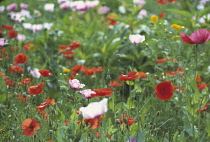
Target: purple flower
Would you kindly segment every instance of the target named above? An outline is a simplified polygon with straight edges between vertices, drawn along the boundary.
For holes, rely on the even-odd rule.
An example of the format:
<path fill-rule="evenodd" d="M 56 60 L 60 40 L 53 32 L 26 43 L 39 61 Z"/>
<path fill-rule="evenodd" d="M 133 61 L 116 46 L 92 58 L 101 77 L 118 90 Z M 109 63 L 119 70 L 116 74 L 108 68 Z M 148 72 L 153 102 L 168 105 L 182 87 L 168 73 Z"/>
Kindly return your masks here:
<path fill-rule="evenodd" d="M 3 38 L 0 38 L 0 47 L 1 47 L 7 43 L 8 41 Z"/>
<path fill-rule="evenodd" d="M 24 3 L 21 3 L 20 6 L 21 9 L 28 9 L 28 5 Z"/>
<path fill-rule="evenodd" d="M 138 44 L 143 42 L 144 40 L 145 42 L 145 36 L 139 35 L 129 35 L 129 40 L 130 40 L 132 44 Z"/>
<path fill-rule="evenodd" d="M 84 84 L 80 84 L 80 81 L 77 79 L 72 79 L 74 80 L 69 80 L 70 88 L 75 89 L 80 89 L 84 87 L 86 85 Z"/>
<path fill-rule="evenodd" d="M 11 11 L 15 10 L 18 6 L 16 3 L 13 3 L 11 4 L 6 7 L 7 11 Z"/>
<path fill-rule="evenodd" d="M 110 10 L 110 8 L 106 6 L 103 6 L 98 9 L 98 14 L 102 14 L 101 15 L 108 13 Z"/>
<path fill-rule="evenodd" d="M 102 101 L 98 102 L 93 102 L 87 105 L 89 106 L 85 107 L 82 107 L 78 110 L 82 111 L 82 114 L 84 118 L 91 119 L 97 118 L 102 115 L 106 113 L 108 109 L 107 106 L 108 99 L 106 98 L 105 97 Z"/>
<path fill-rule="evenodd" d="M 91 94 L 96 94 L 96 92 L 91 90 L 92 89 L 85 89 L 87 90 L 83 90 L 79 92 L 86 98 L 91 98 L 92 97 Z"/>
<path fill-rule="evenodd" d="M 127 141 L 125 142 L 137 142 L 136 138 L 134 137 L 129 137 L 131 138 Z"/>

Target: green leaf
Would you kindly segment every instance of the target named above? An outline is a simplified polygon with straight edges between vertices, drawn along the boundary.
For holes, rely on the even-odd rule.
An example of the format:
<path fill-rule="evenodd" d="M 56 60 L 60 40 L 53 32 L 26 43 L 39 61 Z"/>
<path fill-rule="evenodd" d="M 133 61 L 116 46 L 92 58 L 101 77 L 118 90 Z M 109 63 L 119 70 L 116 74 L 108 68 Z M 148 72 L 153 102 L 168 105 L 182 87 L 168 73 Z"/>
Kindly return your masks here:
<path fill-rule="evenodd" d="M 135 84 L 133 81 L 126 81 L 127 85 L 131 85 L 131 86 Z"/>
<path fill-rule="evenodd" d="M 134 102 L 131 98 L 128 98 L 127 101 L 127 108 L 130 109 L 135 107 Z"/>
<path fill-rule="evenodd" d="M 58 116 L 60 121 L 64 122 L 65 120 L 65 116 L 61 110 L 59 108 L 57 104 L 56 106 L 56 116 Z"/>
<path fill-rule="evenodd" d="M 206 8 L 202 10 L 198 13 L 198 16 L 199 18 L 206 14 L 208 14 L 210 10 L 210 7 Z"/>
<path fill-rule="evenodd" d="M 171 9 L 166 9 L 166 11 L 174 13 L 185 17 L 192 17 L 192 14 L 189 12 L 183 10 Z"/>

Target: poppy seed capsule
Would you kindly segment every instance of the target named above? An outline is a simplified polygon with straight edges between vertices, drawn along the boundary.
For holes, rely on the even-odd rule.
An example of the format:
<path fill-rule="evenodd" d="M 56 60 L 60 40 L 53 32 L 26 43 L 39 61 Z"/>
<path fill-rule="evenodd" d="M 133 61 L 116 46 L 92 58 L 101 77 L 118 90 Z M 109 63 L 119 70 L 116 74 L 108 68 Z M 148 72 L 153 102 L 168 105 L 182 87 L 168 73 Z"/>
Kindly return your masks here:
<path fill-rule="evenodd" d="M 115 120 L 116 125 L 117 124 L 120 124 L 120 121 L 119 120 Z"/>

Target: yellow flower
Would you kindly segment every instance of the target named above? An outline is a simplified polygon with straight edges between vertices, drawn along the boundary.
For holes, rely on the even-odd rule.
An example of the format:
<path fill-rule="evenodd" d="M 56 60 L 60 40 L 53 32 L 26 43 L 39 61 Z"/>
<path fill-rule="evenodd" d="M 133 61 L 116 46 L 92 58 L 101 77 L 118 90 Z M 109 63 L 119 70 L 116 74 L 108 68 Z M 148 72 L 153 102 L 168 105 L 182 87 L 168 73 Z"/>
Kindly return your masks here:
<path fill-rule="evenodd" d="M 172 28 L 175 30 L 180 30 L 184 28 L 184 26 L 181 26 L 176 24 L 172 24 L 171 27 Z"/>
<path fill-rule="evenodd" d="M 158 20 L 158 16 L 154 16 L 150 17 L 151 22 L 156 23 Z"/>
<path fill-rule="evenodd" d="M 72 70 L 68 69 L 63 69 L 63 72 L 70 72 Z"/>
<path fill-rule="evenodd" d="M 170 39 L 174 40 L 175 38 L 179 38 L 181 36 L 177 35 L 176 36 L 172 36 L 172 38 Z"/>

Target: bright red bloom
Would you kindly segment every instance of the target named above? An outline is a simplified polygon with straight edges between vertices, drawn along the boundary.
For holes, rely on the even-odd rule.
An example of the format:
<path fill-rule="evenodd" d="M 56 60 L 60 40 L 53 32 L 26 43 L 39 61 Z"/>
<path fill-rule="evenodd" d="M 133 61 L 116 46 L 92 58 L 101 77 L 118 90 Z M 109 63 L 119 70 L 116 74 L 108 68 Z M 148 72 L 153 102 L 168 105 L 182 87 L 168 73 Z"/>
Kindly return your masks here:
<path fill-rule="evenodd" d="M 28 93 L 31 95 L 37 95 L 45 91 L 43 90 L 42 89 L 44 85 L 44 82 L 40 83 L 39 85 L 35 86 L 30 86 L 28 89 Z"/>
<path fill-rule="evenodd" d="M 129 126 L 131 126 L 135 121 L 136 120 L 132 118 L 127 115 L 124 114 L 124 115 L 119 118 L 120 124 L 123 124 L 124 123 L 128 125 Z M 125 122 L 126 119 L 127 122 Z"/>
<path fill-rule="evenodd" d="M 157 59 L 156 62 L 159 63 L 163 63 L 167 60 L 163 59 Z"/>
<path fill-rule="evenodd" d="M 173 87 L 171 83 L 171 81 L 164 81 L 166 82 L 162 82 L 158 84 L 155 88 L 156 92 L 156 97 L 160 99 L 161 100 L 166 100 L 170 99 L 173 95 Z"/>
<path fill-rule="evenodd" d="M 36 130 L 40 129 L 40 124 L 33 119 L 29 118 L 28 118 L 24 120 L 22 124 L 23 134 L 27 136 L 32 136 L 36 133 L 35 129 Z"/>
<path fill-rule="evenodd" d="M 0 71 L 0 75 L 7 75 L 5 73 L 1 72 Z"/>
<path fill-rule="evenodd" d="M 18 65 L 15 65 L 11 66 L 8 70 L 13 73 L 23 73 L 24 72 L 22 68 L 23 67 L 21 67 Z"/>
<path fill-rule="evenodd" d="M 29 100 L 31 98 L 27 97 L 23 97 L 23 95 L 19 95 L 17 99 L 23 101 L 21 102 L 25 102 Z"/>
<path fill-rule="evenodd" d="M 11 29 L 8 33 L 8 37 L 12 39 L 13 38 L 17 37 L 18 33 L 16 31 L 12 30 Z"/>
<path fill-rule="evenodd" d="M 76 65 L 71 69 L 72 71 L 73 76 L 76 76 L 76 73 L 80 72 L 82 69 L 83 65 Z"/>
<path fill-rule="evenodd" d="M 202 113 L 202 112 L 207 110 L 207 107 L 209 107 L 210 103 L 206 103 L 204 106 L 204 108 L 200 110 L 198 110 L 198 113 Z"/>
<path fill-rule="evenodd" d="M 14 58 L 15 61 L 14 64 L 26 63 L 28 58 L 26 55 L 27 54 L 21 53 L 17 54 Z"/>
<path fill-rule="evenodd" d="M 84 73 L 84 75 L 93 75 L 97 72 L 101 72 L 102 70 L 102 66 L 99 66 L 97 69 L 96 67 L 88 68 L 84 66 L 82 66 L 81 71 L 85 72 Z"/>
<path fill-rule="evenodd" d="M 24 49 L 26 52 L 30 52 L 28 51 L 34 49 L 34 44 L 32 43 L 28 43 L 24 45 Z"/>
<path fill-rule="evenodd" d="M 183 42 L 185 43 L 192 44 L 202 44 L 208 41 L 209 39 L 210 41 L 210 33 L 209 31 L 205 29 L 200 29 L 202 30 L 198 30 L 191 34 L 189 38 L 185 33 L 181 33 L 180 36 L 181 37 Z"/>
<path fill-rule="evenodd" d="M 46 118 L 47 120 L 48 116 L 45 112 L 42 111 L 45 110 L 51 103 L 51 105 L 55 105 L 55 101 L 53 98 L 51 101 L 49 95 L 46 100 L 46 102 L 42 103 L 38 106 L 36 107 L 39 113 L 41 113 L 44 117 L 45 120 Z"/>
<path fill-rule="evenodd" d="M 17 81 L 11 80 L 10 81 L 8 77 L 4 77 L 4 81 L 6 85 L 11 86 L 13 86 L 16 82 Z"/>
<path fill-rule="evenodd" d="M 200 91 L 207 88 L 207 84 L 205 83 L 200 83 L 202 84 L 197 84 L 197 87 L 199 90 Z"/>
<path fill-rule="evenodd" d="M 110 21 L 109 24 L 111 26 L 113 26 L 117 24 L 117 21 L 112 19 L 112 17 L 107 17 L 106 20 Z M 115 17 L 114 16 L 114 18 L 115 18 Z"/>
<path fill-rule="evenodd" d="M 104 96 L 109 97 L 112 95 L 113 91 L 112 92 L 110 88 L 102 88 L 100 89 L 93 89 L 93 91 L 97 94 L 91 94 L 91 97 L 100 97 Z"/>
<path fill-rule="evenodd" d="M 157 0 L 157 3 L 160 5 L 166 5 L 166 0 Z"/>
<path fill-rule="evenodd" d="M 66 120 L 65 122 L 64 120 L 64 125 L 69 125 L 70 121 L 71 120 Z"/>
<path fill-rule="evenodd" d="M 20 86 L 21 85 L 31 85 L 30 80 L 31 82 L 31 78 L 25 78 L 27 79 L 21 78 Z"/>
<path fill-rule="evenodd" d="M 197 82 L 201 82 L 201 77 L 200 79 L 201 74 L 197 74 L 199 75 L 196 75 L 195 81 Z"/>
<path fill-rule="evenodd" d="M 165 17 L 165 13 L 163 12 L 162 12 L 159 14 L 159 18 L 161 18 Z"/>
<path fill-rule="evenodd" d="M 66 45 L 62 45 L 58 48 L 61 50 L 66 50 L 67 48 L 67 46 Z"/>
<path fill-rule="evenodd" d="M 100 127 L 100 121 L 101 121 L 103 117 L 102 114 L 99 118 L 95 118 L 91 119 L 84 118 L 84 120 L 86 124 L 86 126 L 90 125 L 90 129 L 95 129 Z"/>
<path fill-rule="evenodd" d="M 41 75 L 45 77 L 52 76 L 52 73 L 51 75 L 50 70 L 39 70 L 39 72 Z"/>
<path fill-rule="evenodd" d="M 80 47 L 81 45 L 82 44 L 76 41 L 75 41 L 69 45 L 70 49 L 72 50 Z"/>
<path fill-rule="evenodd" d="M 110 81 L 110 84 L 108 86 L 114 87 L 121 86 L 123 85 L 121 84 L 116 81 Z"/>
<path fill-rule="evenodd" d="M 139 76 L 139 78 L 147 78 L 147 76 L 145 72 L 137 72 Z"/>
<path fill-rule="evenodd" d="M 139 77 L 137 73 L 138 72 L 132 71 L 130 72 L 126 75 L 119 75 L 118 79 L 120 80 L 118 81 L 130 81 L 134 79 L 138 79 Z"/>
<path fill-rule="evenodd" d="M 2 28 L 10 30 L 13 30 L 13 26 L 5 25 L 4 24 Z"/>

